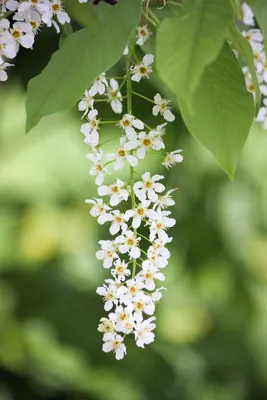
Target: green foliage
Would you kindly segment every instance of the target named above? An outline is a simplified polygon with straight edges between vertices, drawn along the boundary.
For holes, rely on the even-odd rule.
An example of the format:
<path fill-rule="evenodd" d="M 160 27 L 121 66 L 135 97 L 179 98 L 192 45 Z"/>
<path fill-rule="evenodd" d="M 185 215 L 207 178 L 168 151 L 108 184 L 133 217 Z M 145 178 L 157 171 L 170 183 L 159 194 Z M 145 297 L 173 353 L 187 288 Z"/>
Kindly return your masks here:
<path fill-rule="evenodd" d="M 75 21 L 84 27 L 90 27 L 93 23 L 97 21 L 97 17 L 96 15 L 95 8 L 89 6 L 88 3 L 79 3 L 79 1 L 73 0 L 67 0 L 64 2 L 64 6 L 69 15 L 71 19 Z"/>
<path fill-rule="evenodd" d="M 260 28 L 263 35 L 264 36 L 265 46 L 267 49 L 267 4 L 266 0 L 249 0 L 248 3 L 252 9 Z"/>
<path fill-rule="evenodd" d="M 239 32 L 234 23 L 232 23 L 229 27 L 228 35 L 227 36 L 232 45 L 234 49 L 238 51 L 239 55 L 243 60 L 245 64 L 249 69 L 251 74 L 256 96 L 256 105 L 257 111 L 261 104 L 261 93 L 257 76 L 254 64 L 254 60 L 253 53 L 251 46 L 244 36 Z"/>
<path fill-rule="evenodd" d="M 229 2 L 224 0 L 186 0 L 181 13 L 175 18 L 167 19 L 161 24 L 158 32 L 156 56 L 157 56 L 157 66 L 158 72 L 161 78 L 168 86 L 174 90 L 177 96 L 188 104 L 190 103 L 195 90 L 204 72 L 205 67 L 217 58 L 223 44 L 226 31 L 229 23 L 233 16 L 232 8 Z"/>
<path fill-rule="evenodd" d="M 26 103 L 27 115 L 26 132 L 30 131 L 40 120 L 44 116 L 58 112 L 74 105 L 77 100 L 81 97 L 84 91 L 97 76 L 111 67 L 120 57 L 131 33 L 137 23 L 140 12 L 141 0 L 125 0 L 114 7 L 110 7 L 106 13 L 105 17 L 91 28 L 83 29 L 73 34 L 66 39 L 64 45 L 52 57 L 48 65 L 42 72 L 42 73 L 30 81 L 28 87 L 28 97 Z"/>
<path fill-rule="evenodd" d="M 210 151 L 232 180 L 234 176 L 234 173 L 238 158 L 247 138 L 254 115 L 254 105 L 252 95 L 247 92 L 243 75 L 236 58 L 228 44 L 225 44 L 219 57 L 214 63 L 207 67 L 199 85 L 193 98 L 192 107 L 193 111 L 187 106 L 186 102 L 180 99 L 180 107 L 184 120 L 193 136 Z"/>

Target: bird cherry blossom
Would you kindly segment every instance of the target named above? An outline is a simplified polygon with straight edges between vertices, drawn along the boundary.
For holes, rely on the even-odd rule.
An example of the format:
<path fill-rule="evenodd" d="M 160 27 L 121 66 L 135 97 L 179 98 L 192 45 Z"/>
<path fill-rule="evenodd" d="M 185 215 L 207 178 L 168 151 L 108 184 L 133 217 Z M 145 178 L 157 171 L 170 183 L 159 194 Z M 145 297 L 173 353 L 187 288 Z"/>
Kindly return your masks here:
<path fill-rule="evenodd" d="M 116 360 L 121 360 L 126 354 L 126 339 L 130 334 L 134 337 L 137 347 L 143 348 L 155 340 L 156 319 L 155 314 L 156 304 L 161 300 L 164 287 L 158 287 L 159 282 L 163 282 L 165 278 L 163 271 L 167 266 L 171 255 L 167 247 L 172 239 L 167 233 L 175 223 L 168 208 L 176 204 L 173 196 L 175 189 L 165 190 L 164 176 L 141 171 L 142 160 L 156 152 L 161 158 L 160 170 L 171 167 L 182 161 L 181 150 L 171 151 L 164 156 L 162 152 L 165 147 L 164 138 L 167 133 L 168 124 L 175 119 L 170 110 L 170 102 L 158 93 L 149 101 L 155 103 L 150 117 L 161 118 L 163 122 L 151 128 L 132 111 L 131 100 L 133 93 L 131 87 L 133 80 L 137 83 L 144 77 L 148 77 L 152 72 L 153 54 L 146 54 L 141 61 L 131 66 L 132 50 L 130 45 L 124 53 L 126 57 L 126 69 L 123 70 L 122 82 L 119 86 L 117 79 L 107 78 L 103 72 L 87 89 L 78 105 L 83 121 L 80 130 L 85 137 L 84 141 L 91 150 L 86 156 L 91 163 L 90 175 L 94 178 L 99 198 L 85 200 L 91 206 L 90 213 L 100 225 L 108 224 L 107 236 L 99 240 L 99 248 L 96 252 L 96 257 L 102 264 L 106 271 L 110 272 L 111 278 L 105 280 L 95 291 L 104 299 L 104 309 L 109 315 L 100 319 L 98 329 L 103 335 L 103 352 L 114 352 Z M 113 152 L 105 152 L 105 142 L 100 142 L 102 123 L 112 123 L 119 136 Z M 110 105 L 114 114 L 122 114 L 119 121 L 104 121 L 100 119 L 96 106 L 99 100 Z M 140 25 L 137 29 L 136 44 L 142 46 L 151 35 L 148 25 Z M 128 170 L 129 178 L 121 178 Z M 111 177 L 111 168 L 115 173 L 115 179 Z M 126 97 L 126 104 L 122 103 Z"/>

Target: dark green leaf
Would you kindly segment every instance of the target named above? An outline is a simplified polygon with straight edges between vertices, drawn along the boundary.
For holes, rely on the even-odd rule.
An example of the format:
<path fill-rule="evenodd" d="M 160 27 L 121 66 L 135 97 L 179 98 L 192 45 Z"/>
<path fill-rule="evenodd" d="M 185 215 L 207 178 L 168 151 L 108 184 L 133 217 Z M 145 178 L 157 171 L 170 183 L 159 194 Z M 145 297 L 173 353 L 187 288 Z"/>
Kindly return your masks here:
<path fill-rule="evenodd" d="M 238 158 L 247 138 L 254 115 L 254 107 L 253 96 L 246 90 L 244 77 L 237 60 L 235 56 L 226 42 L 217 60 L 209 66 L 206 69 L 193 99 L 193 114 L 184 101 L 180 101 L 180 108 L 185 122 L 193 136 L 212 153 L 218 162 L 232 180 L 233 178 Z"/>
<path fill-rule="evenodd" d="M 257 75 L 254 64 L 254 60 L 252 48 L 250 44 L 240 32 L 239 32 L 234 23 L 229 26 L 228 34 L 227 36 L 232 45 L 232 47 L 236 49 L 246 65 L 248 66 L 252 78 L 253 86 L 255 91 L 256 97 L 256 102 L 257 112 L 261 105 L 261 93 L 258 80 Z"/>
<path fill-rule="evenodd" d="M 40 120 L 44 116 L 58 112 L 74 105 L 76 101 L 80 98 L 84 91 L 99 74 L 109 69 L 121 56 L 128 39 L 132 31 L 137 24 L 140 13 L 141 0 L 123 0 L 113 7 L 109 7 L 108 11 L 103 19 L 89 28 L 78 31 L 67 38 L 62 48 L 53 55 L 48 65 L 42 72 L 42 73 L 30 81 L 28 87 L 28 97 L 26 103 L 27 116 L 26 131 L 31 130 Z"/>
<path fill-rule="evenodd" d="M 159 74 L 162 80 L 181 98 L 188 103 L 190 100 L 197 86 L 206 66 L 216 59 L 221 49 L 228 26 L 233 17 L 233 11 L 229 1 L 223 0 L 186 0 L 181 12 L 177 17 L 169 19 L 165 19 L 160 26 L 158 31 L 156 52 L 157 68 Z"/>

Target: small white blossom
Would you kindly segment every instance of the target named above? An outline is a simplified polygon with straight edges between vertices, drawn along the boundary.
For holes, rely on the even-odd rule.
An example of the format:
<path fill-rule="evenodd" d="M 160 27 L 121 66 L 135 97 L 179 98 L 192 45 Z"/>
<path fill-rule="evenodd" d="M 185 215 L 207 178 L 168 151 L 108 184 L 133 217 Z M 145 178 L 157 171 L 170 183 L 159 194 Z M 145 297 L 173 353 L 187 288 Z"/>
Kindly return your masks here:
<path fill-rule="evenodd" d="M 155 202 L 158 200 L 158 194 L 156 193 L 162 193 L 165 189 L 164 185 L 158 182 L 160 180 L 164 178 L 164 176 L 159 175 L 155 175 L 151 177 L 151 173 L 147 172 L 142 175 L 142 181 L 139 181 L 134 184 L 134 191 L 137 198 L 142 202 L 143 202 L 147 196 L 150 201 Z"/>
<path fill-rule="evenodd" d="M 98 189 L 98 194 L 101 196 L 106 196 L 106 195 L 110 196 L 110 206 L 114 206 L 118 205 L 121 201 L 127 201 L 127 200 L 129 196 L 129 193 L 126 188 L 125 190 L 125 186 L 124 182 L 117 178 L 116 183 L 115 183 L 108 186 L 106 185 L 100 186 Z"/>
<path fill-rule="evenodd" d="M 156 325 L 152 322 L 157 318 L 153 317 L 150 317 L 150 318 L 137 324 L 135 332 L 135 336 L 136 344 L 139 348 L 140 347 L 144 348 L 144 345 L 150 344 L 154 341 L 155 335 L 152 331 L 156 328 Z"/>
<path fill-rule="evenodd" d="M 103 164 L 102 161 L 103 156 L 103 152 L 100 148 L 98 152 L 90 153 L 89 153 L 85 156 L 94 163 L 90 170 L 90 175 L 95 176 L 96 176 L 95 181 L 96 185 L 99 186 L 103 184 L 104 179 L 104 175 L 105 173 L 109 173 L 107 169 Z"/>
<path fill-rule="evenodd" d="M 128 228 L 126 221 L 125 215 L 118 210 L 114 210 L 109 216 L 110 216 L 110 221 L 112 221 L 109 231 L 113 235 L 117 234 L 120 230 L 123 232 Z"/>
<path fill-rule="evenodd" d="M 254 16 L 254 15 L 250 7 L 244 2 L 245 3 L 242 3 L 241 7 L 243 14 L 243 20 L 244 24 L 253 26 L 255 25 Z"/>
<path fill-rule="evenodd" d="M 126 354 L 126 347 L 124 343 L 123 342 L 123 337 L 119 335 L 115 335 L 115 336 L 110 333 L 106 333 L 104 337 L 104 341 L 105 341 L 102 347 L 102 348 L 104 352 L 108 352 L 112 351 L 115 353 L 115 357 L 118 361 L 119 360 L 123 359 L 125 354 Z"/>
<path fill-rule="evenodd" d="M 101 250 L 97 251 L 96 254 L 96 258 L 99 260 L 103 260 L 103 264 L 104 268 L 109 268 L 112 266 L 114 259 L 118 258 L 117 249 L 117 247 L 115 243 L 109 240 L 100 240 L 99 243 L 101 246 Z"/>
<path fill-rule="evenodd" d="M 157 150 L 157 151 L 162 149 L 165 147 L 161 137 L 159 136 L 158 132 L 154 131 L 149 131 L 151 132 L 147 133 L 143 131 L 138 134 L 138 138 L 140 143 L 138 148 L 136 152 L 136 156 L 141 159 L 145 158 L 146 152 L 150 149 Z"/>
<path fill-rule="evenodd" d="M 107 154 L 107 158 L 111 160 L 116 160 L 113 167 L 115 171 L 116 171 L 123 168 L 125 161 L 128 162 L 129 165 L 133 167 L 137 166 L 138 162 L 138 159 L 127 150 L 126 150 L 124 140 L 121 140 L 121 145 L 116 151 L 116 153 L 113 153 Z"/>
<path fill-rule="evenodd" d="M 122 95 L 120 91 L 119 90 L 119 85 L 116 79 L 110 79 L 109 84 L 109 85 L 107 88 L 107 99 L 110 104 L 112 109 L 114 113 L 119 114 L 123 113 L 122 112 Z"/>
<path fill-rule="evenodd" d="M 172 167 L 178 163 L 180 163 L 183 161 L 183 157 L 180 153 L 183 151 L 180 149 L 179 149 L 166 154 L 166 155 L 163 162 L 162 161 L 162 165 L 168 169 Z"/>
<path fill-rule="evenodd" d="M 82 119 L 88 112 L 90 107 L 92 110 L 93 108 L 94 102 L 94 98 L 90 96 L 89 91 L 90 90 L 86 90 L 82 99 L 79 103 L 78 106 L 79 111 L 83 111 Z"/>
<path fill-rule="evenodd" d="M 133 228 L 136 229 L 140 227 L 142 220 L 146 217 L 148 208 L 149 208 L 150 202 L 150 201 L 145 200 L 136 207 L 136 209 L 132 210 L 127 210 L 125 213 L 125 218 L 127 222 L 130 218 L 133 218 L 132 225 Z"/>
<path fill-rule="evenodd" d="M 166 121 L 171 122 L 175 121 L 175 117 L 170 110 L 169 104 L 170 102 L 170 100 L 165 99 L 167 98 L 162 98 L 160 94 L 158 92 L 154 97 L 155 106 L 153 107 L 152 112 L 154 116 L 157 116 L 160 112 L 160 115 L 162 115 Z"/>
<path fill-rule="evenodd" d="M 92 98 L 93 97 L 97 94 L 102 95 L 105 93 L 107 86 L 108 88 L 108 83 L 106 79 L 105 73 L 102 73 L 95 79 L 90 89 L 89 90 L 89 94 Z"/>
<path fill-rule="evenodd" d="M 130 275 L 131 273 L 130 269 L 128 269 L 128 263 L 127 265 L 125 261 L 121 261 L 118 257 L 118 259 L 114 261 L 114 267 L 111 271 L 111 274 L 120 281 L 125 281 L 126 277 Z"/>
<path fill-rule="evenodd" d="M 90 211 L 90 214 L 94 217 L 98 217 L 97 222 L 101 225 L 108 221 L 112 221 L 112 215 L 109 213 L 107 212 L 111 210 L 111 208 L 103 202 L 103 199 L 97 199 L 91 200 L 93 199 L 88 199 L 84 201 L 89 204 L 93 204 L 93 206 Z"/>
<path fill-rule="evenodd" d="M 135 237 L 134 232 L 130 230 L 126 230 L 123 235 L 116 237 L 115 242 L 115 243 L 119 244 L 119 252 L 123 254 L 128 253 L 130 257 L 131 258 L 135 259 L 139 258 L 141 254 L 140 250 L 138 246 L 139 246 L 140 237 Z"/>
<path fill-rule="evenodd" d="M 131 73 L 133 74 L 131 78 L 133 81 L 140 82 L 141 79 L 144 78 L 149 78 L 149 76 L 152 72 L 152 69 L 151 64 L 152 66 L 154 60 L 154 56 L 151 54 L 146 54 L 143 58 L 143 62 L 137 65 L 131 69 Z"/>
<path fill-rule="evenodd" d="M 144 26 L 138 26 L 137 29 L 137 39 L 136 44 L 141 46 L 147 41 L 151 34 L 152 33 L 148 30 L 147 25 L 142 25 Z"/>

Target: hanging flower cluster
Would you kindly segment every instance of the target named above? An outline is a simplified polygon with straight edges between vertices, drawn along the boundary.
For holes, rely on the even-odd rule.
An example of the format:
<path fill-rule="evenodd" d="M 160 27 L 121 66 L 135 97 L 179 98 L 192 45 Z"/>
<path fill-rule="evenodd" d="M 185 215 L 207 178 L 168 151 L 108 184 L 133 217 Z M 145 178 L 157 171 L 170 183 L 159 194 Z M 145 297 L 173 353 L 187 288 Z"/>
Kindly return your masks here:
<path fill-rule="evenodd" d="M 174 226 L 175 221 L 170 215 L 169 207 L 175 204 L 172 197 L 173 189 L 166 192 L 163 182 L 164 176 L 145 172 L 140 175 L 136 169 L 140 161 L 146 157 L 147 153 L 160 152 L 165 148 L 164 136 L 168 123 L 175 119 L 170 107 L 170 102 L 157 93 L 152 100 L 132 90 L 132 84 L 150 76 L 153 71 L 154 55 L 146 54 L 140 61 L 132 62 L 132 52 L 126 47 L 126 73 L 120 85 L 116 79 L 107 79 L 104 73 L 99 76 L 85 93 L 78 106 L 85 120 L 80 129 L 86 145 L 91 147 L 87 157 L 92 163 L 90 174 L 95 177 L 98 197 L 85 201 L 91 205 L 90 214 L 95 217 L 100 225 L 108 223 L 110 236 L 108 240 L 99 240 L 100 249 L 95 257 L 103 263 L 103 267 L 110 270 L 111 276 L 103 285 L 97 288 L 97 293 L 104 299 L 104 308 L 108 313 L 107 317 L 101 318 L 98 329 L 103 335 L 103 352 L 113 351 L 117 360 L 123 358 L 126 353 L 125 337 L 132 334 L 138 347 L 142 347 L 154 341 L 155 317 L 155 305 L 161 299 L 163 287 L 156 288 L 156 282 L 165 280 L 163 272 L 168 263 L 170 253 L 166 246 L 172 239 L 168 234 L 168 229 Z M 105 143 L 100 143 L 99 134 L 102 123 L 109 123 L 100 119 L 95 104 L 100 101 L 99 96 L 104 96 L 115 114 L 121 114 L 120 119 L 116 124 L 119 134 L 117 151 L 107 155 L 103 149 Z M 145 98 L 152 103 L 152 114 L 162 116 L 162 125 L 151 128 L 132 112 L 132 94 Z M 181 150 L 175 150 L 162 157 L 162 166 L 169 168 L 182 161 Z M 151 34 L 146 26 L 138 26 L 137 31 L 136 44 L 142 46 Z M 129 168 L 129 180 L 125 182 L 118 178 L 112 178 L 111 169 L 116 173 L 123 168 Z M 124 97 L 122 93 L 127 86 L 127 93 Z M 126 109 L 122 101 L 126 98 Z M 112 183 L 106 183 L 107 177 Z M 119 209 L 122 204 L 123 210 Z"/>
<path fill-rule="evenodd" d="M 13 66 L 8 60 L 13 60 L 16 56 L 21 46 L 27 49 L 31 49 L 35 41 L 35 37 L 43 24 L 48 27 L 54 26 L 59 34 L 60 31 L 58 23 L 62 24 L 69 23 L 70 19 L 68 15 L 64 10 L 61 0 L 29 0 L 20 2 L 16 0 L 0 0 L 0 81 L 6 81 L 8 76 L 6 71 L 8 67 Z M 12 15 L 12 23 L 6 18 Z"/>
<path fill-rule="evenodd" d="M 244 36 L 250 43 L 253 51 L 254 57 L 254 63 L 257 75 L 258 80 L 260 85 L 260 89 L 263 97 L 263 105 L 260 109 L 256 118 L 256 120 L 262 123 L 264 129 L 267 129 L 267 61 L 266 54 L 263 41 L 263 36 L 261 32 L 258 28 L 255 28 L 255 24 L 254 15 L 250 7 L 245 3 L 242 4 L 243 16 L 243 20 L 244 24 L 248 25 L 251 29 L 241 32 Z M 246 81 L 247 88 L 255 97 L 255 90 L 250 72 L 248 67 L 244 65 L 243 70 Z"/>

